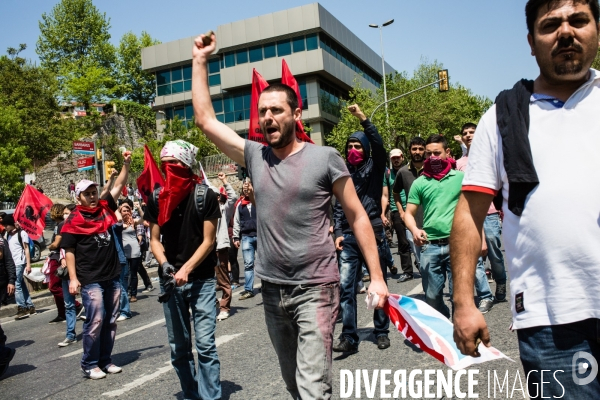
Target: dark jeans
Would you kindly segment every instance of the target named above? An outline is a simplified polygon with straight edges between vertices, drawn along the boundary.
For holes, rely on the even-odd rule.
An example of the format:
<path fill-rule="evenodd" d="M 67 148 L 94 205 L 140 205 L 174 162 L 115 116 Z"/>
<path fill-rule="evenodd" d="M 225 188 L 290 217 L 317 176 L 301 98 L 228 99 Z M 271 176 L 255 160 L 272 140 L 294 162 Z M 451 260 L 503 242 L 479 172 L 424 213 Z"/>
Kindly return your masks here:
<path fill-rule="evenodd" d="M 167 302 L 163 304 L 169 343 L 171 351 L 171 363 L 179 378 L 184 398 L 210 400 L 221 398 L 220 372 L 220 363 L 217 353 L 215 338 L 216 323 L 215 290 L 215 277 L 204 280 L 195 280 L 175 289 Z M 198 368 L 196 369 L 192 347 L 192 328 L 189 321 L 193 322 L 195 345 L 198 357 Z M 161 294 L 165 290 L 161 284 Z"/>
<path fill-rule="evenodd" d="M 307 285 L 280 285 L 262 281 L 262 295 L 268 332 L 279 361 L 282 376 L 288 391 L 294 399 L 329 399 L 332 394 L 332 358 L 333 336 L 339 303 L 339 283 Z"/>
<path fill-rule="evenodd" d="M 588 319 L 569 324 L 546 326 L 541 326 L 517 330 L 519 344 L 520 356 L 527 379 L 529 394 L 531 398 L 548 398 L 579 399 L 600 399 L 600 377 L 598 373 L 598 360 L 600 360 L 600 319 Z"/>
<path fill-rule="evenodd" d="M 0 324 L 0 357 L 3 354 L 7 338 Z M 3 284 L 1 285 L 0 286 L 0 308 L 3 301 L 6 299 L 7 295 L 7 284 Z"/>
<path fill-rule="evenodd" d="M 402 219 L 398 211 L 393 211 L 391 214 L 391 224 L 393 225 L 396 232 L 398 243 L 398 254 L 400 257 L 401 268 L 404 273 L 412 275 L 413 273 L 413 267 L 411 258 L 410 253 L 410 247 L 409 242 L 406 236 L 406 228 Z"/>
<path fill-rule="evenodd" d="M 239 249 L 234 246 L 232 238 L 230 238 L 230 245 L 228 254 L 229 258 L 229 262 L 231 271 L 231 283 L 239 284 L 240 268 L 239 263 L 237 259 Z"/>
<path fill-rule="evenodd" d="M 138 278 L 138 272 L 142 279 L 145 287 L 152 286 L 150 279 L 145 269 L 142 264 L 142 257 L 127 259 L 128 261 L 130 271 L 130 275 L 129 292 L 130 296 L 137 296 Z"/>
<path fill-rule="evenodd" d="M 344 239 L 342 242 L 343 249 L 340 253 L 338 260 L 340 273 L 340 302 L 342 314 L 342 321 L 343 325 L 342 332 L 340 337 L 348 340 L 353 344 L 357 344 L 359 339 L 357 331 L 357 310 L 356 289 L 358 281 L 361 279 L 361 268 L 364 262 L 364 258 L 354 235 L 352 234 L 344 234 Z M 374 333 L 376 337 L 385 336 L 389 333 L 389 319 L 382 309 L 374 310 L 373 319 L 375 328 Z M 385 256 L 387 245 L 384 234 L 383 229 L 376 237 L 378 249 L 380 266 L 383 276 L 386 277 L 386 261 Z"/>
<path fill-rule="evenodd" d="M 118 276 L 116 279 L 95 283 L 91 283 L 86 285 L 81 288 L 81 293 L 83 304 L 85 308 L 86 320 L 83 326 L 83 354 L 81 362 L 81 366 L 86 370 L 92 369 L 96 367 L 104 368 L 111 363 L 111 355 L 116 334 L 117 325 L 116 320 L 119 315 L 120 307 L 119 300 L 121 292 L 121 284 Z"/>

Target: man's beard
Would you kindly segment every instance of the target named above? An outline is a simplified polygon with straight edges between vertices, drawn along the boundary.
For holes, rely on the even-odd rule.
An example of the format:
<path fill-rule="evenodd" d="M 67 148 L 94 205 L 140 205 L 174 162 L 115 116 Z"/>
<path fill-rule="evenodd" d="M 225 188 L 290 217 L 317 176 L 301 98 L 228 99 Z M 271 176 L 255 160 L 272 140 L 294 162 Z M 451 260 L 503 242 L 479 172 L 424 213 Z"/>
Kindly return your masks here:
<path fill-rule="evenodd" d="M 554 65 L 554 70 L 555 74 L 561 76 L 581 73 L 583 66 L 580 60 L 575 60 L 572 54 L 565 54 L 562 61 L 559 63 Z M 558 55 L 559 51 L 565 48 L 572 48 L 575 53 L 583 53 L 583 47 L 572 38 L 560 38 L 556 47 L 552 51 L 551 55 L 554 56 Z"/>
<path fill-rule="evenodd" d="M 555 74 L 560 76 L 577 74 L 581 72 L 583 68 L 581 62 L 574 60 L 569 60 L 562 63 L 554 65 Z"/>
<path fill-rule="evenodd" d="M 274 149 L 278 149 L 283 148 L 290 144 L 294 138 L 296 125 L 294 120 L 292 123 L 284 125 L 280 125 L 280 134 L 281 134 L 279 139 L 275 141 L 269 140 L 268 135 L 266 133 L 266 129 L 263 129 L 263 134 L 268 145 Z"/>
<path fill-rule="evenodd" d="M 423 156 L 419 154 L 413 154 L 412 157 L 412 161 L 415 162 L 422 162 L 423 160 Z"/>

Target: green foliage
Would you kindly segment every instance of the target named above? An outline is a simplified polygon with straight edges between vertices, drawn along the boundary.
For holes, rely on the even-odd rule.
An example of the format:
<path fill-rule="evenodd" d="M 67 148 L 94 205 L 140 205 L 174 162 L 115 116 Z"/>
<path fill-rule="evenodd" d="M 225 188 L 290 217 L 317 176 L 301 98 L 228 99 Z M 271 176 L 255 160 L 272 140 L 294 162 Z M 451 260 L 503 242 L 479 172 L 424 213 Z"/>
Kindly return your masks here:
<path fill-rule="evenodd" d="M 437 86 L 429 87 L 388 104 L 389 126 L 386 121 L 385 106 L 381 106 L 374 115 L 373 121 L 382 137 L 387 151 L 393 148 L 400 148 L 406 153 L 410 139 L 418 135 L 424 138 L 436 133 L 444 135 L 450 144 L 453 154 L 460 155 L 460 146 L 453 140 L 453 136 L 460 133 L 461 126 L 467 122 L 477 122 L 483 114 L 492 104 L 489 99 L 474 95 L 470 91 L 450 79 L 451 87 L 449 92 L 439 93 Z M 429 63 L 425 61 L 414 72 L 411 78 L 406 73 L 386 76 L 387 96 L 390 99 L 437 80 L 437 71 L 444 67 L 438 62 Z M 326 139 L 327 144 L 337 148 L 342 153 L 348 137 L 354 132 L 362 129 L 357 119 L 350 114 L 346 107 L 342 107 L 340 121 L 333 131 Z M 368 118 L 378 104 L 383 103 L 383 84 L 376 94 L 357 85 L 351 92 L 345 105 L 357 103 Z"/>
<path fill-rule="evenodd" d="M 90 103 L 104 101 L 114 92 L 115 80 L 112 74 L 115 57 L 115 50 L 109 41 L 111 36 L 109 32 L 110 20 L 94 6 L 91 0 L 62 0 L 52 10 L 50 14 L 42 13 L 42 19 L 39 23 L 40 33 L 36 48 L 42 65 L 56 75 L 60 84 L 62 97 L 66 101 L 74 100 L 83 105 L 89 110 Z"/>
<path fill-rule="evenodd" d="M 596 56 L 594 61 L 593 62 L 591 67 L 597 70 L 600 70 L 600 50 L 599 50 Z"/>
<path fill-rule="evenodd" d="M 156 113 L 149 106 L 132 101 L 124 100 L 113 100 L 109 103 L 116 107 L 117 113 L 121 114 L 128 119 L 132 120 L 134 123 L 138 132 L 140 132 L 143 137 L 150 137 L 155 134 L 156 128 Z"/>
<path fill-rule="evenodd" d="M 118 81 L 117 96 L 125 98 L 143 105 L 147 105 L 151 103 L 155 96 L 155 89 L 154 74 L 142 71 L 141 60 L 141 52 L 142 48 L 162 43 L 154 39 L 144 30 L 138 38 L 133 32 L 124 33 L 117 51 L 117 59 Z"/>
<path fill-rule="evenodd" d="M 13 109 L 12 113 L 18 121 L 18 130 L 13 128 L 10 132 L 20 132 L 2 140 L 16 147 L 24 146 L 27 159 L 34 162 L 34 167 L 51 159 L 61 151 L 69 148 L 71 142 L 74 138 L 73 133 L 65 128 L 59 113 L 59 107 L 56 100 L 57 87 L 55 77 L 44 68 L 34 65 L 19 57 L 18 53 L 27 46 L 21 45 L 19 50 L 9 49 L 10 57 L 0 55 L 0 107 L 6 107 L 10 105 Z"/>
<path fill-rule="evenodd" d="M 26 157 L 26 148 L 16 142 L 15 138 L 19 137 L 23 133 L 21 127 L 18 110 L 14 107 L 6 104 L 0 92 L 0 201 L 11 200 L 17 199 L 24 187 L 22 179 L 24 170 L 30 165 L 31 160 Z"/>

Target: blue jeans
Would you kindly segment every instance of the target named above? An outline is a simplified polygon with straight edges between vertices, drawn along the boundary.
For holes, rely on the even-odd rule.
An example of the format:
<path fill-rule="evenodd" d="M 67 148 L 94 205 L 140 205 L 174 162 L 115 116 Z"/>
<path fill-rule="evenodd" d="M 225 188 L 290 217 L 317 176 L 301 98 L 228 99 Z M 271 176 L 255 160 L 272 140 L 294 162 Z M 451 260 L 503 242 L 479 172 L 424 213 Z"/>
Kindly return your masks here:
<path fill-rule="evenodd" d="M 502 227 L 499 214 L 488 214 L 484 221 L 484 231 L 486 238 L 486 242 L 488 249 L 488 256 L 490 261 L 492 276 L 496 282 L 496 284 L 506 284 L 507 279 L 503 254 L 501 250 L 501 237 Z"/>
<path fill-rule="evenodd" d="M 590 361 L 590 356 L 594 358 L 597 366 L 600 359 L 600 319 L 589 319 L 569 324 L 547 326 L 541 326 L 517 330 L 521 360 L 526 375 L 531 371 L 527 381 L 530 398 L 542 398 L 541 388 L 543 383 L 543 398 L 584 399 L 598 399 L 600 394 L 600 373 L 593 378 L 590 371 L 594 360 Z M 591 378 L 587 384 L 576 384 L 575 379 L 585 379 Z M 584 363 L 588 364 L 587 371 L 582 368 L 583 374 L 579 374 L 579 366 Z M 584 351 L 588 355 L 577 354 Z"/>
<path fill-rule="evenodd" d="M 476 267 L 475 282 L 475 288 L 476 294 L 480 301 L 486 299 L 493 300 L 493 297 L 485 271 L 485 266 L 482 257 L 479 257 L 478 262 Z"/>
<path fill-rule="evenodd" d="M 31 298 L 27 287 L 24 281 L 24 277 L 23 275 L 26 264 L 16 265 L 16 270 L 15 293 L 15 300 L 18 306 L 23 308 L 34 307 L 34 305 Z"/>
<path fill-rule="evenodd" d="M 129 266 L 127 262 L 125 263 L 121 263 L 121 270 L 120 281 L 121 285 L 120 306 L 120 315 L 124 316 L 131 319 L 132 315 L 130 309 L 130 304 L 129 299 L 127 293 L 127 289 L 129 286 L 130 275 L 129 274 Z"/>
<path fill-rule="evenodd" d="M 411 232 L 407 229 L 406 230 L 406 236 L 409 243 L 410 249 L 414 255 L 418 266 L 421 262 L 421 254 L 422 250 L 421 246 L 419 246 L 415 245 L 413 237 Z"/>
<path fill-rule="evenodd" d="M 450 318 L 450 312 L 443 299 L 443 290 L 445 286 L 446 277 L 448 277 L 450 298 L 452 298 L 452 279 L 450 257 L 448 244 L 438 244 L 426 243 L 421 248 L 421 264 L 422 284 L 425 294 L 427 303 L 448 318 Z"/>
<path fill-rule="evenodd" d="M 65 306 L 66 326 L 66 338 L 74 340 L 76 337 L 76 321 L 77 317 L 76 308 L 76 302 L 75 298 L 69 291 L 69 286 L 70 280 L 62 280 L 62 286 L 64 302 Z"/>
<path fill-rule="evenodd" d="M 262 293 L 267 329 L 273 346 L 278 357 L 281 373 L 287 389 L 294 399 L 329 399 L 332 394 L 332 359 L 333 335 L 338 311 L 340 290 L 337 282 L 325 284 L 303 285 L 281 285 L 263 281 Z"/>
<path fill-rule="evenodd" d="M 220 363 L 217 353 L 215 340 L 216 320 L 216 278 L 212 278 L 204 280 L 195 280 L 175 289 L 167 302 L 163 303 L 169 342 L 171 350 L 171 363 L 179 378 L 184 398 L 209 400 L 221 398 L 220 371 Z M 192 334 L 190 320 L 190 309 L 194 324 L 195 342 L 198 358 L 198 369 L 196 370 L 192 348 Z M 165 291 L 161 280 L 161 293 Z"/>
<path fill-rule="evenodd" d="M 254 265 L 255 255 L 257 248 L 257 237 L 246 236 L 242 236 L 241 244 L 244 263 L 244 277 L 245 281 L 244 286 L 245 291 L 253 292 L 254 276 Z"/>
<path fill-rule="evenodd" d="M 83 354 L 81 362 L 82 368 L 86 370 L 92 369 L 96 367 L 104 368 L 111 363 L 111 355 L 114 343 L 117 327 L 116 319 L 118 318 L 120 309 L 119 300 L 121 293 L 121 284 L 118 278 L 114 279 L 85 285 L 81 289 L 82 302 L 85 308 L 86 320 L 83 326 Z"/>
<path fill-rule="evenodd" d="M 365 261 L 354 234 L 344 234 L 342 244 L 343 248 L 339 255 L 338 260 L 340 275 L 340 303 L 341 307 L 343 328 L 340 337 L 349 341 L 351 344 L 356 345 L 359 339 L 357 331 L 357 313 L 356 286 L 362 275 L 361 268 Z M 376 337 L 385 336 L 389 333 L 389 319 L 382 309 L 374 310 L 373 318 L 374 326 L 374 333 Z M 389 249 L 383 229 L 376 237 L 378 248 L 380 268 L 384 277 L 386 276 L 386 248 Z"/>

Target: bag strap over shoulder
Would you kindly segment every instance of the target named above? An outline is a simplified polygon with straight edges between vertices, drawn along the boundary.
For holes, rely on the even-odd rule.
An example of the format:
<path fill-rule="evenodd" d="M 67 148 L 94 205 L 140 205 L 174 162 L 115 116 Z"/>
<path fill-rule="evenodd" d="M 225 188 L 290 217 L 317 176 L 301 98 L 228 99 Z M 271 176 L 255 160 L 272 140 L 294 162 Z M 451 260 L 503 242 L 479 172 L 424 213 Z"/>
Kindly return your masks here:
<path fill-rule="evenodd" d="M 195 188 L 194 195 L 194 200 L 199 219 L 203 221 L 205 211 L 206 193 L 209 187 L 205 184 L 197 184 Z"/>

